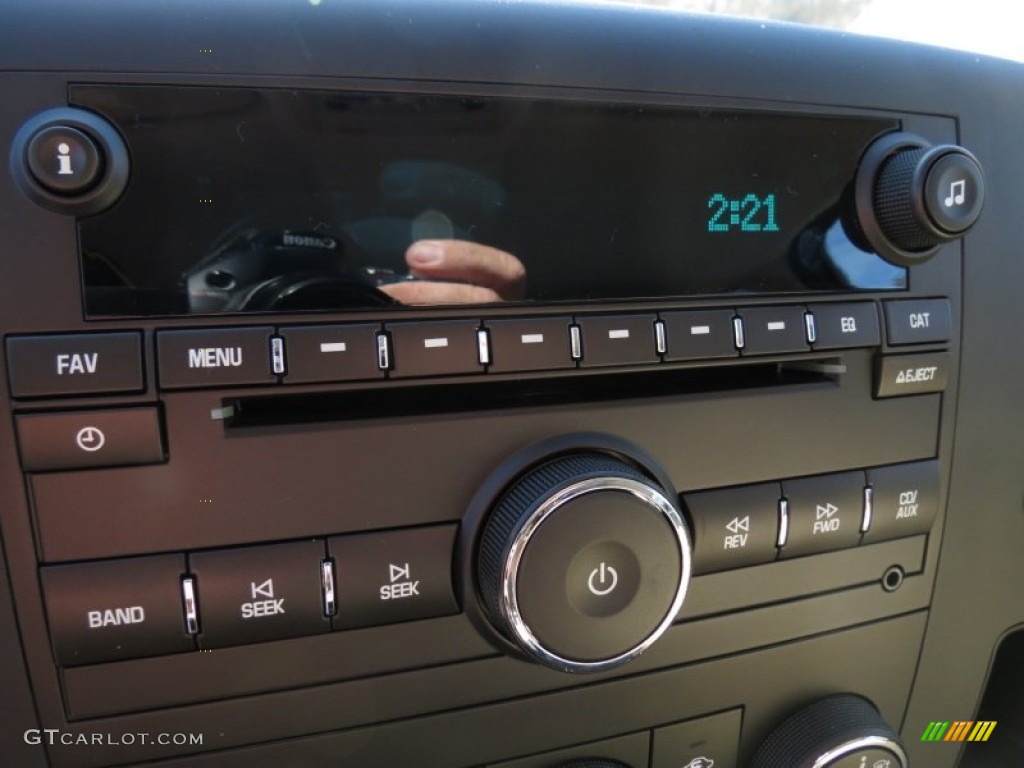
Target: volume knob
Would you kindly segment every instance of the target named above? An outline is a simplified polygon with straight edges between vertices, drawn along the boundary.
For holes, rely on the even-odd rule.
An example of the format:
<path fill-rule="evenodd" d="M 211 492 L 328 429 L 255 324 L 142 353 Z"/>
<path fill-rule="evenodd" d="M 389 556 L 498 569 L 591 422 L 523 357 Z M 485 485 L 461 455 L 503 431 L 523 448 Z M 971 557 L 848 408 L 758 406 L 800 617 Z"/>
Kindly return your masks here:
<path fill-rule="evenodd" d="M 562 671 L 583 672 L 608 669 L 626 663 L 644 651 L 671 625 L 682 604 L 690 577 L 691 544 L 678 504 L 659 484 L 635 466 L 615 456 L 589 451 L 555 457 L 521 476 L 507 488 L 491 512 L 481 536 L 477 560 L 477 577 L 483 605 L 500 632 L 532 659 Z"/>
<path fill-rule="evenodd" d="M 918 264 L 933 256 L 939 245 L 963 237 L 975 223 L 980 215 L 985 200 L 985 180 L 980 164 L 970 152 L 956 145 L 929 146 L 922 138 L 906 133 L 895 133 L 879 139 L 866 152 L 859 168 L 854 190 L 855 210 L 852 235 L 855 242 L 877 252 L 890 262 L 904 266 Z"/>

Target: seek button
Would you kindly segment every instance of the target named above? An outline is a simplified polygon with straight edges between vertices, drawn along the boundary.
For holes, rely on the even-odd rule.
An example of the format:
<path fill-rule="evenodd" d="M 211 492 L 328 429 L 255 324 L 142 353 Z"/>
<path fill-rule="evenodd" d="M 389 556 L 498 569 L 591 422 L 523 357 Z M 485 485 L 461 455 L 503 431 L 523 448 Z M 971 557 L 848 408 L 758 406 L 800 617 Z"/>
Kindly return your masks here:
<path fill-rule="evenodd" d="M 328 541 L 329 552 L 334 559 L 338 578 L 338 611 L 334 621 L 335 629 L 372 626 L 452 614 L 459 612 L 452 588 L 452 562 L 456 525 L 443 525 L 411 529 L 334 537 Z"/>
<path fill-rule="evenodd" d="M 204 552 L 190 556 L 190 569 L 196 580 L 201 632 L 199 638 L 200 648 L 213 648 L 329 632 L 329 620 L 325 617 L 321 586 L 321 565 L 325 555 L 322 541 L 309 541 Z"/>

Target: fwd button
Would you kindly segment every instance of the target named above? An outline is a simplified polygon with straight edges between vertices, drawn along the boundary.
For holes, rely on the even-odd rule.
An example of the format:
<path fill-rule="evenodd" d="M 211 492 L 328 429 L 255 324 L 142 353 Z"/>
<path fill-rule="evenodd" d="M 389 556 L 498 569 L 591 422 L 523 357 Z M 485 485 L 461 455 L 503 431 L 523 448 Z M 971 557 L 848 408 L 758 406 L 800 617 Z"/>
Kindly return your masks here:
<path fill-rule="evenodd" d="M 863 472 L 856 471 L 822 476 L 782 481 L 788 519 L 788 532 L 780 556 L 786 558 L 831 551 L 856 546 L 860 541 L 863 518 L 865 477 Z"/>

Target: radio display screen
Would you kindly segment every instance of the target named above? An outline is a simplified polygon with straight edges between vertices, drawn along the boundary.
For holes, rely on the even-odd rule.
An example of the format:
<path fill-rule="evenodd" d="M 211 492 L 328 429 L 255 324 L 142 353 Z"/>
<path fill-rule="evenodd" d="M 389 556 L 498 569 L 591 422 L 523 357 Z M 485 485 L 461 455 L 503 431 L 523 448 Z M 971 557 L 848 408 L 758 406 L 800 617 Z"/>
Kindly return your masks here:
<path fill-rule="evenodd" d="M 648 300 L 724 295 L 901 290 L 907 287 L 907 272 L 852 244 L 841 224 L 842 200 L 864 149 L 874 138 L 899 126 L 889 119 L 527 98 L 206 87 L 78 85 L 71 88 L 71 103 L 97 112 L 114 122 L 129 147 L 132 174 L 123 197 L 111 209 L 79 221 L 86 313 L 90 317 L 370 309 L 388 306 Z"/>

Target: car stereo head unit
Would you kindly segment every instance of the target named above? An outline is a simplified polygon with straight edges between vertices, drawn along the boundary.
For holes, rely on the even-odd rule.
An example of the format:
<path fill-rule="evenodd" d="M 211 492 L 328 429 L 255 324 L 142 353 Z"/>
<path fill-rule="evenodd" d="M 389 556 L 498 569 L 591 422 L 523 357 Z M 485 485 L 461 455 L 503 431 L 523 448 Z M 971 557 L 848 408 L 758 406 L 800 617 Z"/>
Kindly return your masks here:
<path fill-rule="evenodd" d="M 983 123 L 1018 124 L 977 101 L 960 56 L 802 30 L 636 9 L 520 3 L 323 4 L 262 4 L 252 18 L 153 8 L 140 39 L 188 39 L 193 59 L 146 45 L 116 65 L 78 49 L 71 16 L 52 64 L 0 33 L 0 129 L 8 164 L 0 182 L 0 320 L 3 330 L 0 519 L 20 642 L 39 724 L 71 739 L 24 750 L 26 764 L 67 768 L 125 764 L 494 767 L 597 765 L 638 768 L 953 767 L 914 742 L 923 713 L 920 671 L 945 666 L 928 654 L 944 537 L 956 520 L 951 502 L 959 408 L 969 407 L 969 292 L 1006 231 L 1008 191 L 1019 187 Z M 89 750 L 75 740 L 95 732 L 173 734 L 198 730 L 205 738 Z M 895 73 L 911 53 L 948 86 Z"/>

